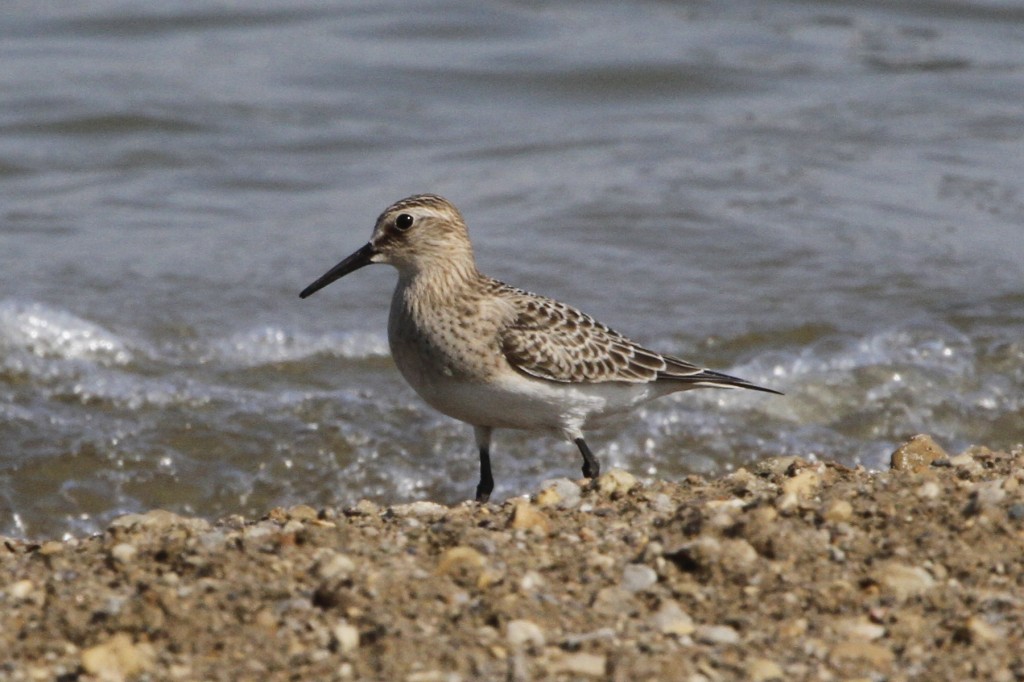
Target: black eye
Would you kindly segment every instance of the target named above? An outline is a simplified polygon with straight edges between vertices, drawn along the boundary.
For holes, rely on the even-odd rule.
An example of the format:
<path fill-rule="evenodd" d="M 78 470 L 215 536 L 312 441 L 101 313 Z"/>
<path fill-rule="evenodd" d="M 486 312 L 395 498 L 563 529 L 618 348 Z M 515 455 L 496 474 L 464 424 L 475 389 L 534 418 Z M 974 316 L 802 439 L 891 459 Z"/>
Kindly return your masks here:
<path fill-rule="evenodd" d="M 395 223 L 396 228 L 402 231 L 408 230 L 414 224 L 414 219 L 412 215 L 403 213 L 397 216 Z"/>

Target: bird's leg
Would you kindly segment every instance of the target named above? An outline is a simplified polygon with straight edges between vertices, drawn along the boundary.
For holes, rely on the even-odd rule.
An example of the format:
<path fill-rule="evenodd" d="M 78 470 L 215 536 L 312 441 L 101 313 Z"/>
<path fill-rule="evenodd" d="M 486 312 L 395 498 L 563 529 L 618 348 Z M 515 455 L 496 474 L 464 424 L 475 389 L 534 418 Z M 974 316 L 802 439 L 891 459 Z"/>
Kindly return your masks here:
<path fill-rule="evenodd" d="M 494 483 L 492 475 L 489 451 L 492 429 L 489 427 L 474 427 L 477 444 L 479 449 L 480 471 L 480 479 L 476 489 L 476 502 L 483 503 L 487 502 L 494 487 Z"/>
<path fill-rule="evenodd" d="M 592 453 L 582 437 L 577 437 L 574 441 L 582 454 L 583 460 L 582 472 L 585 478 L 595 479 L 599 476 L 600 470 L 600 466 L 598 461 Z"/>

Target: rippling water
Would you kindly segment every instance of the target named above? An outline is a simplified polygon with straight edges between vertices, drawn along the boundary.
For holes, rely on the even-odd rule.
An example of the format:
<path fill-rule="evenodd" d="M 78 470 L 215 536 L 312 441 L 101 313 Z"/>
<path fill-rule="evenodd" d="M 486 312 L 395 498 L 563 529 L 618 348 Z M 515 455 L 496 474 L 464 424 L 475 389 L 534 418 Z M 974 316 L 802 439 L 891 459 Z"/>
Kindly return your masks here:
<path fill-rule="evenodd" d="M 921 430 L 933 433 L 952 451 L 974 441 L 1004 448 L 1024 440 L 1024 51 L 1024 7 L 1012 2 L 798 3 L 475 3 L 250 3 L 7 3 L 0 23 L 0 416 L 0 533 L 34 536 L 94 531 L 119 512 L 160 507 L 205 515 L 259 512 L 274 504 L 465 499 L 476 482 L 470 429 L 430 411 L 402 382 L 389 359 L 384 329 L 394 273 L 385 267 L 364 270 L 304 302 L 297 291 L 367 239 L 379 210 L 402 195 L 433 190 L 457 202 L 468 219 L 482 270 L 511 283 L 565 300 L 648 345 L 778 388 L 786 397 L 718 391 L 693 392 L 663 400 L 589 439 L 604 463 L 663 477 L 718 472 L 764 455 L 797 454 L 880 467 L 897 442 Z M 499 431 L 495 453 L 498 498 L 535 489 L 540 480 L 579 472 L 575 448 L 550 438 Z"/>

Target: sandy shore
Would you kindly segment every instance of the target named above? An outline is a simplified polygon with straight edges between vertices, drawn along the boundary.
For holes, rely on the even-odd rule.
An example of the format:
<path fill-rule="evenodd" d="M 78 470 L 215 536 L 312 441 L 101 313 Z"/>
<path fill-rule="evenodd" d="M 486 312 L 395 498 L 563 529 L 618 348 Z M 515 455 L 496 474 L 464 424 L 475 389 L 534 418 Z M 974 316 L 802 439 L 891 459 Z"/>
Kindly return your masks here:
<path fill-rule="evenodd" d="M 258 521 L 230 517 L 214 523 L 159 511 L 117 519 L 101 537 L 34 543 L 10 539 L 0 541 L 0 678 L 7 680 L 374 680 L 417 682 L 563 680 L 1023 680 L 1024 668 L 1024 450 L 997 453 L 978 446 L 951 458 L 925 436 L 902 446 L 890 471 L 872 473 L 798 459 L 768 460 L 718 479 L 640 484 L 626 472 L 612 471 L 587 488 L 565 479 L 548 483 L 534 497 L 485 506 L 420 503 L 385 509 L 364 501 L 350 509 L 277 508 Z"/>

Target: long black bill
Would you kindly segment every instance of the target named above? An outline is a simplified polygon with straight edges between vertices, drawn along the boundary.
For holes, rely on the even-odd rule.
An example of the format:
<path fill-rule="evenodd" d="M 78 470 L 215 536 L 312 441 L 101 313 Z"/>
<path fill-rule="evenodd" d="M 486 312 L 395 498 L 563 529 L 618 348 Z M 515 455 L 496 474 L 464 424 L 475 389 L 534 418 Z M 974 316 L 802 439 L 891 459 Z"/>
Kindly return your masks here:
<path fill-rule="evenodd" d="M 338 279 L 367 265 L 371 264 L 371 259 L 376 252 L 371 243 L 367 244 L 340 262 L 302 291 L 299 295 L 303 299 L 307 297 Z"/>

